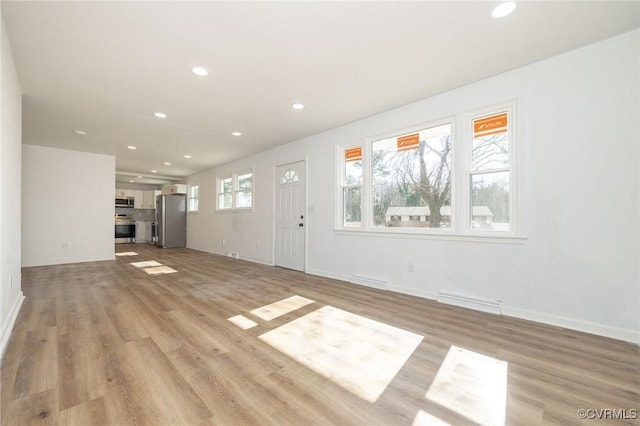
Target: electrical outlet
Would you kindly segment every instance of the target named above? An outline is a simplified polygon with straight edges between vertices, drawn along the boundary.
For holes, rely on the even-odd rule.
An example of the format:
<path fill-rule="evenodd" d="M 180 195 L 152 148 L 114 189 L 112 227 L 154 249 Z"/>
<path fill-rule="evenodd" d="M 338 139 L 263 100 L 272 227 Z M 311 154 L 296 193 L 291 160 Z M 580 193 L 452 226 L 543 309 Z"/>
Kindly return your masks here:
<path fill-rule="evenodd" d="M 412 262 L 408 262 L 408 272 L 414 272 L 414 263 Z"/>
<path fill-rule="evenodd" d="M 224 238 L 222 241 L 222 246 L 226 246 L 226 241 Z"/>
<path fill-rule="evenodd" d="M 68 243 L 67 242 L 63 242 L 62 244 L 62 248 L 65 249 L 69 248 L 68 247 Z"/>
<path fill-rule="evenodd" d="M 256 248 L 260 248 L 260 242 L 256 242 Z"/>

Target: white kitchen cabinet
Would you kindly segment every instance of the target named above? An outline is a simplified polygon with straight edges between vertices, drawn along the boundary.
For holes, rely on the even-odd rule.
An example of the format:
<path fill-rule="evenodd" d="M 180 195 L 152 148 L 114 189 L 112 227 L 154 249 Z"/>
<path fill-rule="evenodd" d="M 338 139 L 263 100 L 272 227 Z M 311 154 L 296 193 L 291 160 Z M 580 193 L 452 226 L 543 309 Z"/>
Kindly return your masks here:
<path fill-rule="evenodd" d="M 143 243 L 148 241 L 146 223 L 145 221 L 136 221 L 136 235 L 135 242 L 138 243 Z"/>
<path fill-rule="evenodd" d="M 116 197 L 133 197 L 135 196 L 135 192 L 134 190 L 117 188 L 115 194 Z"/>
<path fill-rule="evenodd" d="M 145 208 L 144 205 L 144 191 L 142 190 L 134 190 L 134 196 L 133 194 L 134 200 L 134 208 L 139 209 Z"/>
<path fill-rule="evenodd" d="M 144 191 L 143 198 L 143 208 L 148 209 L 155 209 L 155 191 L 151 190 L 152 191 Z"/>
<path fill-rule="evenodd" d="M 146 238 L 147 242 L 152 242 L 152 236 L 153 238 L 152 231 L 152 222 L 150 221 L 145 221 L 145 228 Z"/>

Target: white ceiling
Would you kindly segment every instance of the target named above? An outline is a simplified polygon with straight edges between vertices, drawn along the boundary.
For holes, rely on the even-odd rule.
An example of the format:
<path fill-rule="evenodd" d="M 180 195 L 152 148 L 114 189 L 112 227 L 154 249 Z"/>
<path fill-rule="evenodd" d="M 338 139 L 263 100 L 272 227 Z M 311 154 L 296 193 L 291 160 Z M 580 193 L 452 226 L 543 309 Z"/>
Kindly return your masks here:
<path fill-rule="evenodd" d="M 23 94 L 23 143 L 115 155 L 119 180 L 161 184 L 169 179 L 138 179 L 136 175 L 181 177 L 282 144 L 528 64 L 639 27 L 640 2 L 521 2 L 513 14 L 500 20 L 490 17 L 495 2 L 19 2 L 2 1 L 2 10 Z M 198 77 L 190 71 L 197 64 L 209 69 L 208 77 Z M 299 112 L 290 107 L 293 102 L 302 101 L 307 107 Z M 166 112 L 168 119 L 154 118 L 155 111 Z M 86 136 L 75 135 L 74 130 L 85 130 Z M 231 135 L 234 130 L 244 133 L 239 138 Z"/>

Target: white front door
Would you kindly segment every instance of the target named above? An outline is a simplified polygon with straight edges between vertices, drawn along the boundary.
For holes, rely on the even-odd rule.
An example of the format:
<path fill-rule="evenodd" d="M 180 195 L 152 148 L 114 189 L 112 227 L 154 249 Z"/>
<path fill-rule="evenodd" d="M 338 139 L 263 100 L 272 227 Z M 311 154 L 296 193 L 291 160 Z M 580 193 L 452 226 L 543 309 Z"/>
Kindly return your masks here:
<path fill-rule="evenodd" d="M 275 175 L 276 201 L 275 227 L 276 231 L 275 238 L 275 265 L 303 272 L 305 264 L 305 229 L 306 225 L 305 198 L 305 161 L 294 163 L 277 167 Z"/>

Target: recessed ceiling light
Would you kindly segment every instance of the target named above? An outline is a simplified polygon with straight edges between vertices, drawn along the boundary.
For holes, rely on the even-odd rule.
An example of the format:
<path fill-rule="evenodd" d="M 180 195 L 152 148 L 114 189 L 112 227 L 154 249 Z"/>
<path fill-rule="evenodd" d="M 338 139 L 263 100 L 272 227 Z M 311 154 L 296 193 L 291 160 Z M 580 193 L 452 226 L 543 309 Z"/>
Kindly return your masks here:
<path fill-rule="evenodd" d="M 155 117 L 160 118 L 167 118 L 167 115 L 165 113 L 161 112 L 156 112 L 154 113 Z"/>
<path fill-rule="evenodd" d="M 150 170 L 152 174 L 153 173 L 157 173 L 157 170 L 153 169 L 155 170 Z"/>
<path fill-rule="evenodd" d="M 192 72 L 197 75 L 200 76 L 206 76 L 208 75 L 208 71 L 204 68 L 200 66 L 197 66 L 192 68 Z"/>
<path fill-rule="evenodd" d="M 129 183 L 134 183 L 134 180 L 129 180 Z"/>
<path fill-rule="evenodd" d="M 144 177 L 140 175 L 136 177 L 139 179 L 142 179 Z"/>
<path fill-rule="evenodd" d="M 236 136 L 241 136 L 242 134 L 241 132 L 235 131 L 231 133 L 233 134 L 231 135 Z"/>
<path fill-rule="evenodd" d="M 84 136 L 86 135 L 86 132 L 82 130 L 76 130 L 73 132 L 77 135 Z"/>
<path fill-rule="evenodd" d="M 501 3 L 493 10 L 492 15 L 495 18 L 501 18 L 506 16 L 512 13 L 516 7 L 516 3 L 511 1 L 506 1 Z"/>
<path fill-rule="evenodd" d="M 132 145 L 126 147 L 131 150 L 135 150 L 138 149 L 134 146 L 130 146 Z"/>
<path fill-rule="evenodd" d="M 292 108 L 296 110 L 300 110 L 304 109 L 304 104 L 297 102 L 291 105 Z"/>
<path fill-rule="evenodd" d="M 169 166 L 172 164 L 169 162 L 164 162 L 164 165 Z"/>
<path fill-rule="evenodd" d="M 192 158 L 192 156 L 188 154 L 187 154 L 183 156 L 185 157 L 184 158 L 188 159 Z"/>

